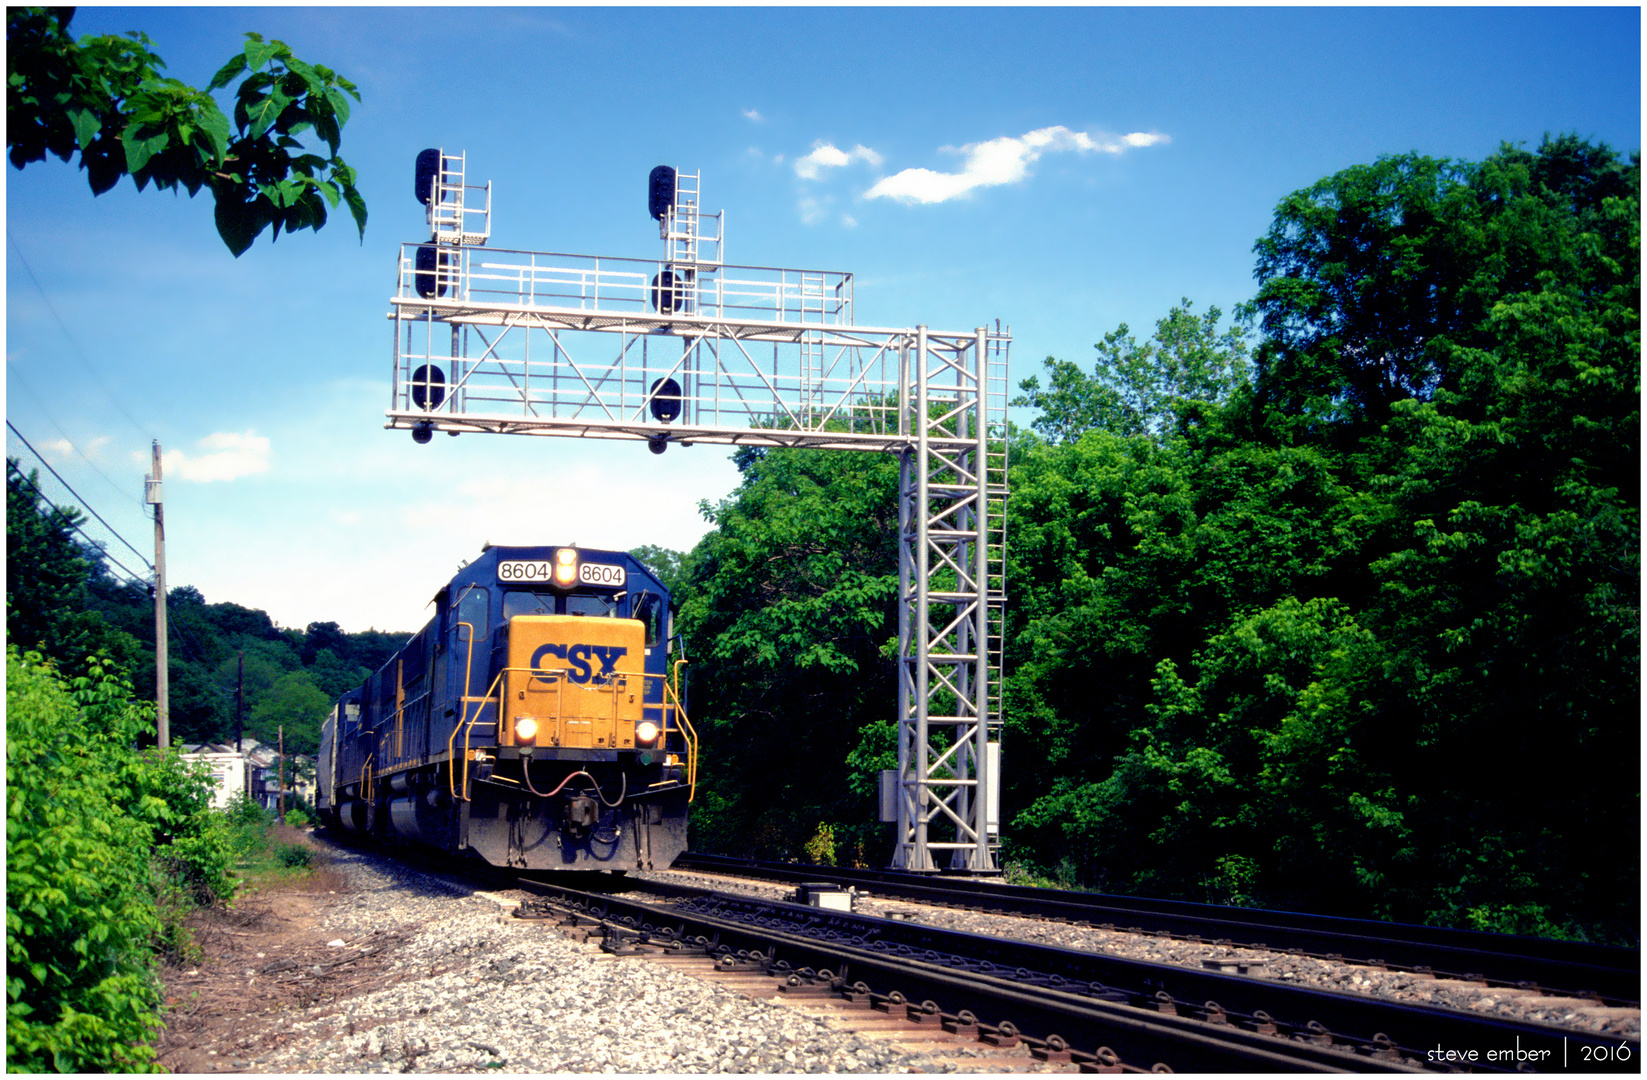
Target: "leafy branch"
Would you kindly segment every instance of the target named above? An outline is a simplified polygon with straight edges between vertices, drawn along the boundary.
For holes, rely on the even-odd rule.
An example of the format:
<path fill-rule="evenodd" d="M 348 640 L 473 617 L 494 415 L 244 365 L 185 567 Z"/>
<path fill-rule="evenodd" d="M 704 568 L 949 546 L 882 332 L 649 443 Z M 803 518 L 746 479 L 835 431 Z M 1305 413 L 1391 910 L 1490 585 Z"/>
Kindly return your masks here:
<path fill-rule="evenodd" d="M 102 195 L 128 174 L 141 191 L 151 183 L 163 190 L 185 189 L 192 198 L 204 186 L 213 193 L 218 234 L 238 258 L 267 227 L 272 234 L 322 228 L 330 210 L 345 203 L 363 239 L 368 209 L 356 185 L 357 173 L 338 153 L 342 129 L 350 117 L 350 98 L 360 101 L 357 86 L 331 69 L 297 59 L 286 44 L 249 31 L 244 49 L 226 62 L 203 91 L 159 73 L 165 66 L 145 33 L 91 36 L 77 42 L 67 32 L 73 9 L 15 8 L 8 13 L 8 157 L 18 170 L 50 153 L 67 162 L 78 153 L 93 194 Z M 237 82 L 232 121 L 211 95 Z M 325 155 L 305 147 L 304 134 L 325 145 Z"/>

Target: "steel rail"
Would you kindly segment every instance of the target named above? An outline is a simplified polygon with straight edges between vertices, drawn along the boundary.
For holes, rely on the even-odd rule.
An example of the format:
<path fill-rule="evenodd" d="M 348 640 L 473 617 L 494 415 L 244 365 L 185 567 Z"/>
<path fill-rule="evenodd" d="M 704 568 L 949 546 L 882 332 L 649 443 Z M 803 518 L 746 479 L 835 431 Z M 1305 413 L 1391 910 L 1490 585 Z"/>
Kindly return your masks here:
<path fill-rule="evenodd" d="M 853 995 L 870 996 L 892 1006 L 920 1001 L 911 1014 L 936 1011 L 954 1021 L 1011 1013 L 997 1023 L 975 1023 L 980 1031 L 1018 1037 L 1043 1052 L 1064 1049 L 1076 1063 L 1211 1072 L 1292 1071 L 1414 1072 L 1423 1070 L 1389 1058 L 1389 1049 L 1377 1043 L 1355 1048 L 1282 1037 L 1229 1022 L 1210 1022 L 980 972 L 958 972 L 921 957 L 893 956 L 838 941 L 826 941 L 767 926 L 524 880 L 521 884 L 568 905 L 575 916 L 598 922 L 614 952 L 650 945 L 668 953 L 695 947 L 733 962 L 753 962 L 770 973 L 820 981 Z"/>
<path fill-rule="evenodd" d="M 1509 1054 L 1511 1062 L 1590 1064 L 1584 1071 L 1636 1070 L 1639 1066 L 1639 1042 L 1425 1005 L 1416 1005 L 1180 966 L 1125 959 L 1099 953 L 1035 944 L 787 903 L 717 893 L 688 886 L 647 881 L 636 885 L 690 898 L 690 910 L 756 920 L 759 924 L 856 944 L 880 953 L 933 958 L 946 966 L 986 972 L 1011 972 L 1017 979 L 1124 994 L 1133 1006 L 1212 1015 L 1261 1016 L 1281 1033 L 1357 1046 L 1373 1045 L 1399 1049 L 1409 1059 L 1428 1062 L 1450 1050 L 1460 1054 L 1476 1050 L 1475 1068 L 1492 1068 L 1491 1055 Z"/>
<path fill-rule="evenodd" d="M 1007 885 L 993 880 L 751 861 L 688 853 L 676 860 L 675 869 L 761 877 L 790 882 L 829 882 L 871 890 L 879 896 L 1087 923 L 1096 926 L 1205 939 L 1247 947 L 1299 952 L 1312 956 L 1599 999 L 1610 1004 L 1635 1005 L 1640 1001 L 1641 970 L 1639 950 L 1574 942 L 1329 916 Z"/>

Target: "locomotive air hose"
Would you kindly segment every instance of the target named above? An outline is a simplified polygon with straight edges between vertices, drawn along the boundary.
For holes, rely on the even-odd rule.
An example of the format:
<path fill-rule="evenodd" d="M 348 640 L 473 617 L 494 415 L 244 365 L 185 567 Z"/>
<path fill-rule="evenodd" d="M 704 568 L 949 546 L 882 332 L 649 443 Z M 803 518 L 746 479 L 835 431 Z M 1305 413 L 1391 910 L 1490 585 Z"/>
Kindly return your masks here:
<path fill-rule="evenodd" d="M 626 797 L 627 787 L 627 775 L 620 772 L 620 793 L 615 802 L 607 801 L 594 777 L 586 771 L 580 770 L 570 773 L 549 793 L 540 792 L 531 784 L 529 762 L 523 765 L 523 780 L 527 789 L 532 795 L 542 798 L 551 798 L 558 794 L 576 777 L 582 776 L 588 779 L 601 803 L 610 808 L 615 808 L 621 805 Z"/>

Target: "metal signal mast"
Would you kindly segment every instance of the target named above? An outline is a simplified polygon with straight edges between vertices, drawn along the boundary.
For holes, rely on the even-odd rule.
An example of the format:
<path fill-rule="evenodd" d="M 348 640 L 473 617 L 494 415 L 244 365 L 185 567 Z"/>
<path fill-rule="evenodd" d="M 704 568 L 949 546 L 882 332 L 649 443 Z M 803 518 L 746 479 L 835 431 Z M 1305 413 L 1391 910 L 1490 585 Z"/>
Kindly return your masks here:
<path fill-rule="evenodd" d="M 648 179 L 648 203 L 665 248 L 659 261 L 488 248 L 491 190 L 466 183 L 464 155 L 429 149 L 418 158 L 416 193 L 429 212 L 431 239 L 402 245 L 389 317 L 394 327 L 392 391 L 386 427 L 407 429 L 422 443 L 437 430 L 646 440 L 655 453 L 695 443 L 880 451 L 900 455 L 899 765 L 893 786 L 897 868 L 935 871 L 943 855 L 951 868 L 992 873 L 998 841 L 995 805 L 1003 617 L 1009 332 L 983 327 L 964 332 L 857 326 L 852 319 L 853 283 L 849 273 L 732 265 L 723 261 L 724 218 L 699 207 L 699 176 L 660 165 Z"/>

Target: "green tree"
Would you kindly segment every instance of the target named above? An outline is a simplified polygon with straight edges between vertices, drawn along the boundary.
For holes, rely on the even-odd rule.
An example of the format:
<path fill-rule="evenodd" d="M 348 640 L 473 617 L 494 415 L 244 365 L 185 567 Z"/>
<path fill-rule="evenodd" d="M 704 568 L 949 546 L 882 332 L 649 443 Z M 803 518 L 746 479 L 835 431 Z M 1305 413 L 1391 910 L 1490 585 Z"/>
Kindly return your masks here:
<path fill-rule="evenodd" d="M 687 555 L 681 552 L 653 545 L 644 545 L 628 551 L 630 555 L 644 564 L 658 577 L 660 582 L 673 596 L 685 578 L 686 572 L 685 562 Z"/>
<path fill-rule="evenodd" d="M 1588 250 L 1578 239 L 1586 234 L 1617 243 L 1629 227 L 1610 212 L 1639 197 L 1639 162 L 1623 163 L 1610 149 L 1569 136 L 1545 140 L 1536 154 L 1508 146 L 1482 164 L 1440 160 L 1412 153 L 1341 171 L 1283 199 L 1270 230 L 1256 245 L 1259 292 L 1248 310 L 1265 335 L 1256 356 L 1260 402 L 1275 430 L 1309 430 L 1309 425 L 1346 419 L 1354 431 L 1384 423 L 1397 400 L 1429 398 L 1439 391 L 1473 391 L 1492 386 L 1493 376 L 1469 363 L 1495 305 L 1508 297 L 1537 290 L 1543 277 L 1582 273 Z"/>
<path fill-rule="evenodd" d="M 1012 594 L 1029 604 L 1009 649 L 1008 724 L 1015 744 L 1044 746 L 1051 762 L 1026 790 L 1009 771 L 1007 799 L 1017 841 L 1044 864 L 1074 847 L 1087 881 L 1191 897 L 1253 901 L 1527 933 L 1635 939 L 1639 869 L 1635 861 L 1639 780 L 1639 162 L 1564 136 L 1531 152 L 1507 146 L 1484 162 L 1436 162 L 1410 155 L 1344 171 L 1284 200 L 1259 250 L 1260 292 L 1249 312 L 1263 327 L 1254 380 L 1158 443 L 1093 431 L 1060 446 L 1031 445 L 1014 467 Z"/>
<path fill-rule="evenodd" d="M 871 825 L 875 803 L 856 786 L 848 757 L 862 742 L 879 738 L 896 698 L 897 462 L 874 454 L 773 449 L 744 461 L 744 480 L 730 498 L 704 510 L 714 526 L 688 558 L 690 580 L 681 588 L 679 624 L 687 640 L 694 721 L 701 733 L 703 759 L 712 761 L 693 809 L 694 844 L 708 850 L 799 857 L 821 822 L 838 824 L 833 834 L 845 850 L 889 839 Z"/>
<path fill-rule="evenodd" d="M 1192 313 L 1193 302 L 1185 298 L 1157 323 L 1153 337 L 1141 346 L 1124 323 L 1094 346 L 1099 355 L 1091 377 L 1071 362 L 1047 357 L 1048 388 L 1042 389 L 1037 375 L 1020 382 L 1023 394 L 1011 403 L 1041 410 L 1031 428 L 1055 443 L 1068 443 L 1087 430 L 1104 430 L 1120 435 L 1149 434 L 1158 436 L 1192 413 L 1195 403 L 1218 403 L 1247 383 L 1250 367 L 1244 329 L 1217 330 L 1223 312 L 1214 305 L 1203 316 Z"/>
<path fill-rule="evenodd" d="M 304 631 L 304 643 L 300 656 L 301 661 L 306 667 L 315 663 L 316 657 L 321 650 L 330 650 L 335 657 L 340 656 L 346 651 L 346 636 L 338 624 L 330 621 L 322 622 L 310 622 Z"/>
<path fill-rule="evenodd" d="M 360 686 L 372 674 L 369 669 L 343 660 L 329 649 L 322 649 L 315 656 L 314 660 L 306 669 L 317 688 L 329 702 Z"/>
<path fill-rule="evenodd" d="M 192 198 L 204 187 L 213 194 L 218 235 L 238 258 L 266 227 L 274 240 L 282 230 L 319 229 L 327 222 L 327 209 L 346 204 L 363 238 L 368 209 L 356 186 L 356 173 L 338 154 L 342 128 L 350 116 L 349 98 L 360 99 L 354 84 L 326 67 L 298 60 L 284 43 L 248 33 L 248 44 L 222 67 L 203 91 L 159 74 L 165 65 L 142 32 L 73 39 L 68 28 L 74 9 L 9 8 L 7 140 L 10 162 L 18 169 L 52 154 L 66 162 L 78 154 L 93 194 L 101 195 L 128 174 L 139 189 L 186 190 Z M 237 82 L 231 122 L 210 95 Z M 309 135 L 326 145 L 327 157 L 306 148 L 299 137 Z"/>
<path fill-rule="evenodd" d="M 117 658 L 123 666 L 135 662 L 142 652 L 136 639 L 113 626 L 93 604 L 94 587 L 104 598 L 121 592 L 110 581 L 101 553 L 78 539 L 77 527 L 86 519 L 77 509 L 53 506 L 38 494 L 38 472 L 24 476 L 14 459 L 7 460 L 7 638 L 19 648 L 38 650 L 55 660 L 63 672 L 83 674 L 89 655 L 100 654 Z"/>
<path fill-rule="evenodd" d="M 318 750 L 320 726 L 330 708 L 332 699 L 319 689 L 308 672 L 302 670 L 287 673 L 278 678 L 252 709 L 248 727 L 262 743 L 272 746 L 276 745 L 280 731 L 284 729 L 285 750 L 289 754 L 315 754 Z"/>

